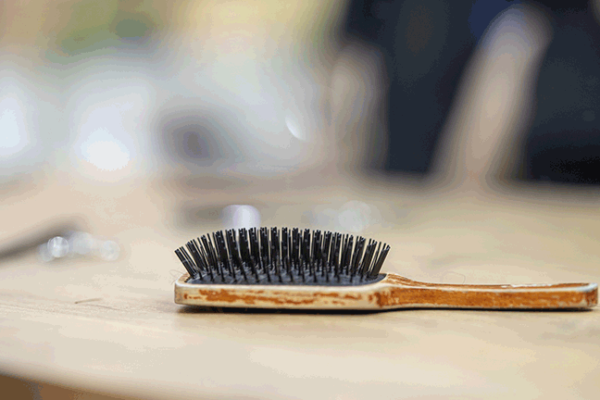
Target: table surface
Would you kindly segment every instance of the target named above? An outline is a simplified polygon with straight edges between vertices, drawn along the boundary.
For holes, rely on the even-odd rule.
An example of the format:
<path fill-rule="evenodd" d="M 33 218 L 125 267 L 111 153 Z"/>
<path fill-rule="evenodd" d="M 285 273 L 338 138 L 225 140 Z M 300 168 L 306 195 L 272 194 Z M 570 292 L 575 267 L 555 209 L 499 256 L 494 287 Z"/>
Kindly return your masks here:
<path fill-rule="evenodd" d="M 172 250 L 198 233 L 223 228 L 213 212 L 226 204 L 245 203 L 258 205 L 265 226 L 310 226 L 312 210 L 340 208 L 349 201 L 360 201 L 376 211 L 363 235 L 393 244 L 384 269 L 416 280 L 457 283 L 543 283 L 600 281 L 600 213 L 597 192 L 575 188 L 559 189 L 542 186 L 487 192 L 453 191 L 375 179 L 347 179 L 303 185 L 277 183 L 219 189 L 223 185 L 175 190 L 176 180 L 156 182 L 142 179 L 114 185 L 102 185 L 78 177 L 51 177 L 46 184 L 2 194 L 0 239 L 5 241 L 70 215 L 85 216 L 89 231 L 118 239 L 126 252 L 120 260 L 112 263 L 77 258 L 46 264 L 40 263 L 33 253 L 11 258 L 0 263 L 0 371 L 7 375 L 112 395 L 155 399 L 180 398 L 314 398 L 369 399 L 438 397 L 451 398 L 596 398 L 600 383 L 600 312 L 520 312 L 413 310 L 361 314 L 258 312 L 190 308 L 173 304 L 173 283 L 183 271 Z"/>

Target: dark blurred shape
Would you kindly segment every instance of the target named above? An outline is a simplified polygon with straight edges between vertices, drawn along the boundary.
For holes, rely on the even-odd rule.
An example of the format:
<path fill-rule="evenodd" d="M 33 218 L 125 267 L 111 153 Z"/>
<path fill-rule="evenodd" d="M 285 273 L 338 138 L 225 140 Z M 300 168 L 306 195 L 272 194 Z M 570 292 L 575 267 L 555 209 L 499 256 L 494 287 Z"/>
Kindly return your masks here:
<path fill-rule="evenodd" d="M 69 217 L 38 227 L 34 230 L 17 235 L 9 241 L 0 244 L 0 262 L 17 257 L 34 250 L 41 244 L 48 242 L 51 238 L 66 236 L 69 232 L 83 230 L 86 226 L 83 218 L 79 217 Z"/>
<path fill-rule="evenodd" d="M 570 8 L 561 9 L 555 13 L 554 24 L 554 38 L 548 50 L 539 74 L 537 92 L 537 111 L 526 144 L 526 155 L 523 178 L 585 184 L 600 184 L 600 27 L 590 11 L 583 9 L 574 9 L 575 4 L 569 3 Z"/>
<path fill-rule="evenodd" d="M 227 139 L 230 128 L 224 117 L 213 111 L 202 111 L 194 108 L 188 109 L 180 109 L 176 108 L 172 111 L 167 111 L 159 117 L 158 126 L 160 130 L 162 149 L 168 159 L 189 167 L 198 166 L 209 166 L 220 159 L 234 158 L 236 145 L 230 140 L 227 147 L 223 141 Z"/>
<path fill-rule="evenodd" d="M 389 81 L 387 111 L 388 145 L 385 169 L 389 171 L 403 171 L 423 176 L 429 172 L 437 144 L 466 64 L 472 54 L 476 44 L 494 18 L 501 12 L 518 1 L 490 0 L 465 1 L 427 0 L 420 1 L 352 0 L 350 6 L 345 29 L 351 38 L 365 41 L 377 47 L 383 52 Z M 541 68 L 537 92 L 538 102 L 534 122 L 526 140 L 526 153 L 521 178 L 580 183 L 600 183 L 600 117 L 599 113 L 600 85 L 597 70 L 600 63 L 598 56 L 600 30 L 585 0 L 566 1 L 550 1 L 522 2 L 544 9 L 555 27 L 554 39 Z"/>
<path fill-rule="evenodd" d="M 113 30 L 117 36 L 124 40 L 131 41 L 139 41 L 149 36 L 149 35 L 154 28 L 154 24 L 152 20 L 145 15 L 140 13 L 136 14 L 132 13 L 120 12 L 117 15 L 112 25 Z"/>
<path fill-rule="evenodd" d="M 491 21 L 501 12 L 506 9 L 509 5 L 519 3 L 521 1 L 503 0 L 474 0 L 468 20 L 470 31 L 478 41 L 483 35 Z"/>
<path fill-rule="evenodd" d="M 462 71 L 473 50 L 476 40 L 470 30 L 468 21 L 471 11 L 472 1 L 455 1 L 434 0 L 418 1 L 414 0 L 398 1 L 355 0 L 351 2 L 347 27 L 348 33 L 357 38 L 367 41 L 381 49 L 384 55 L 389 80 L 388 127 L 388 153 L 384 169 L 424 174 L 429 171 L 435 147 L 439 139 L 439 134 L 450 107 Z"/>

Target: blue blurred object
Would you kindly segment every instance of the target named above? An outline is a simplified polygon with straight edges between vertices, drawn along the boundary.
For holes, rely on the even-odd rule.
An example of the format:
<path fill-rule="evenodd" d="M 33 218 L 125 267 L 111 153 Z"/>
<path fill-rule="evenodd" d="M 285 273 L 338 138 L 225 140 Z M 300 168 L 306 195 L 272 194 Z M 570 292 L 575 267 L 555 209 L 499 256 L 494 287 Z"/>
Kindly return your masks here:
<path fill-rule="evenodd" d="M 381 0 L 352 0 L 346 23 L 347 37 L 368 42 L 380 49 L 384 55 L 389 83 L 386 109 L 388 132 L 386 170 L 408 172 L 424 178 L 430 171 L 435 152 L 460 80 L 477 43 L 496 16 L 508 7 L 522 2 L 499 0 L 455 1 L 443 0 L 409 0 L 392 2 Z M 591 2 L 584 0 L 564 1 L 552 0 L 526 1 L 527 6 L 540 9 L 554 27 L 554 39 L 542 64 L 537 87 L 537 105 L 530 130 L 526 135 L 525 160 L 517 176 L 529 180 L 545 180 L 576 183 L 600 183 L 600 85 L 598 79 L 600 27 L 594 17 Z"/>
<path fill-rule="evenodd" d="M 350 37 L 366 41 L 380 48 L 384 55 L 389 83 L 389 98 L 387 106 L 388 148 L 385 170 L 410 172 L 421 176 L 429 172 L 442 127 L 447 116 L 465 65 L 469 59 L 476 43 L 476 38 L 470 30 L 469 21 L 473 1 L 428 0 L 424 1 L 409 0 L 392 2 L 372 0 L 353 0 L 351 4 L 346 26 L 346 30 Z"/>
<path fill-rule="evenodd" d="M 600 26 L 589 11 L 584 9 L 570 9 L 557 14 L 554 19 L 554 39 L 549 48 L 539 73 L 537 92 L 537 111 L 526 142 L 526 157 L 523 167 L 523 178 L 530 179 L 583 184 L 600 184 Z"/>
<path fill-rule="evenodd" d="M 518 0 L 476 0 L 473 4 L 468 21 L 471 32 L 478 41 L 482 36 L 492 20 L 505 9 L 512 5 L 520 3 Z"/>

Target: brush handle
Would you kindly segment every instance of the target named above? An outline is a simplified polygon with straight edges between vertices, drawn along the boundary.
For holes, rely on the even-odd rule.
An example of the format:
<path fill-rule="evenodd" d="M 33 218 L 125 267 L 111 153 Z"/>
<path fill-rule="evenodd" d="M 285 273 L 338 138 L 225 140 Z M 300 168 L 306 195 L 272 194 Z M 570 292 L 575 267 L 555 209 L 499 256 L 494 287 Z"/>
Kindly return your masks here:
<path fill-rule="evenodd" d="M 453 308 L 476 309 L 574 309 L 589 308 L 597 305 L 598 297 L 597 283 L 568 283 L 545 285 L 541 284 L 533 285 L 478 285 L 436 284 L 413 281 L 394 274 L 388 274 L 383 282 L 389 284 L 388 288 L 380 292 L 378 302 L 382 308 L 402 308 L 414 306 L 420 308 Z"/>

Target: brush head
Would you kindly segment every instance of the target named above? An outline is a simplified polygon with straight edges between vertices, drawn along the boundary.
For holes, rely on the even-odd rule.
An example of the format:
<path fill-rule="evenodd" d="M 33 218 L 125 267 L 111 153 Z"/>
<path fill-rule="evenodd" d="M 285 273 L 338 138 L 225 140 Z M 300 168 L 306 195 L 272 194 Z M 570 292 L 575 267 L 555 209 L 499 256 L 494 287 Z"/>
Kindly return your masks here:
<path fill-rule="evenodd" d="M 345 234 L 306 229 L 302 232 L 297 228 L 258 228 L 220 231 L 191 240 L 185 245 L 174 251 L 188 272 L 190 277 L 186 283 L 199 284 L 281 285 L 355 286 L 377 282 L 385 276 L 379 273 L 390 248 L 387 244 Z"/>

